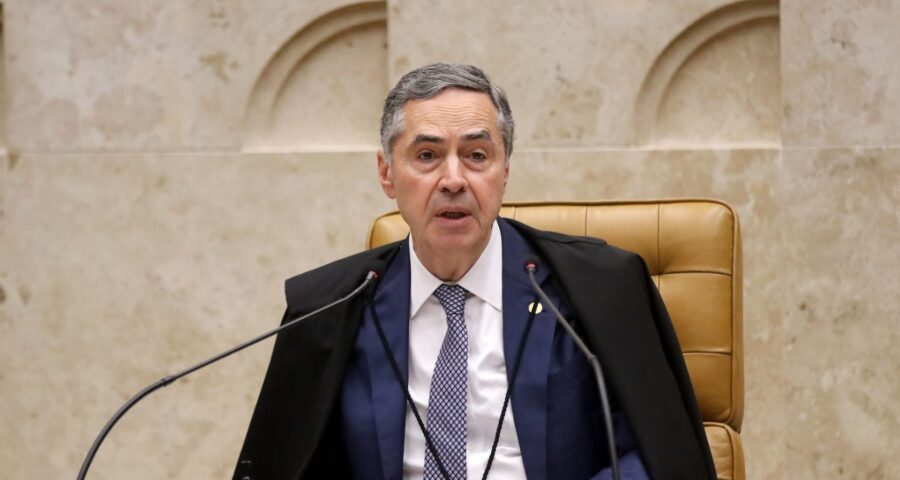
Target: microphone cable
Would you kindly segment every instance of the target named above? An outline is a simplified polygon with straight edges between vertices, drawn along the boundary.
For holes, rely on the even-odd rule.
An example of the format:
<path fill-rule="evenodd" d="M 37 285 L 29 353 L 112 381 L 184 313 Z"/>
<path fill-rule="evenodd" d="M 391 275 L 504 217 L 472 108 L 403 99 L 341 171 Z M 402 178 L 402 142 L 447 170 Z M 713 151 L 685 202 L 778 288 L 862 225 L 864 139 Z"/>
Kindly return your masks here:
<path fill-rule="evenodd" d="M 412 398 L 407 385 L 403 381 L 402 375 L 395 357 L 388 343 L 382 327 L 380 319 L 374 306 L 374 291 L 368 304 L 380 341 L 388 359 L 398 384 L 405 396 L 406 402 L 412 411 L 420 430 L 425 438 L 426 446 L 435 459 L 442 477 L 446 480 L 452 480 L 443 463 L 431 437 Z M 486 479 L 491 468 L 498 444 L 503 423 L 518 372 L 527 338 L 531 330 L 537 309 L 536 305 L 538 298 L 536 297 L 523 333 L 519 343 L 511 375 L 511 379 L 506 391 L 502 408 L 492 446 L 482 479 Z"/>

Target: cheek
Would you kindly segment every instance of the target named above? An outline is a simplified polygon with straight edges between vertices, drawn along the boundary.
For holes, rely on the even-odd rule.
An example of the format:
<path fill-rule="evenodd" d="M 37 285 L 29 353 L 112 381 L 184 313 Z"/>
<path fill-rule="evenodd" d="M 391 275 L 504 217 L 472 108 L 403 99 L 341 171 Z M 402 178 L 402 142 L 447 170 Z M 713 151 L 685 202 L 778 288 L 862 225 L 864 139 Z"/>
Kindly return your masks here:
<path fill-rule="evenodd" d="M 507 177 L 504 171 L 501 171 L 496 174 L 491 176 L 483 181 L 481 186 L 491 198 L 502 197 L 504 193 L 507 182 Z"/>
<path fill-rule="evenodd" d="M 431 191 L 427 182 L 420 180 L 403 179 L 405 180 L 395 184 L 397 193 L 398 202 L 411 210 L 423 210 L 427 209 Z"/>

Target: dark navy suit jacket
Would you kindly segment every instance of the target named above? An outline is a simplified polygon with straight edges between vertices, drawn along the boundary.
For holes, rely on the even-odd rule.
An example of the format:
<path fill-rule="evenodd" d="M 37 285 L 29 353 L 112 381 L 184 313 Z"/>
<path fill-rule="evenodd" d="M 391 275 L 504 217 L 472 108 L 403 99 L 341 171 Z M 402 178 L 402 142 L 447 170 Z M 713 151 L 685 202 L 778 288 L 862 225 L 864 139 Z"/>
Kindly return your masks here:
<path fill-rule="evenodd" d="M 681 350 L 666 310 L 641 258 L 594 238 L 576 237 L 541 231 L 510 220 L 500 223 L 519 232 L 551 274 L 543 280 L 569 308 L 586 341 L 604 367 L 608 387 L 629 424 L 647 471 L 654 480 L 716 479 L 716 473 Z M 400 391 L 392 380 L 372 389 L 372 403 L 386 405 L 386 419 L 371 423 L 384 412 L 370 411 L 369 429 L 357 438 L 368 447 L 348 449 L 348 435 L 341 405 L 342 392 L 352 387 L 351 370 L 357 370 L 356 388 L 365 388 L 367 376 L 384 374 L 371 368 L 364 311 L 367 297 L 362 295 L 316 315 L 278 335 L 233 479 L 287 479 L 352 478 L 350 456 L 366 454 L 372 475 L 392 477 L 402 463 L 403 404 L 395 400 Z M 567 351 L 546 314 L 536 319 L 522 373 L 513 393 L 512 407 L 527 474 L 536 478 L 573 478 L 557 472 L 593 472 L 605 463 L 602 445 L 597 445 L 599 414 L 586 371 L 579 356 Z M 376 259 L 390 264 L 408 250 L 399 242 L 351 256 L 289 279 L 285 286 L 288 305 L 283 322 L 317 309 L 356 288 Z M 516 312 L 516 302 L 533 299 L 518 270 L 523 260 L 508 262 L 504 292 L 504 311 Z M 515 344 L 522 319 L 510 317 L 504 337 L 505 348 Z M 399 354 L 406 349 L 402 329 L 393 324 L 392 347 Z M 600 456 L 596 464 L 581 467 L 581 447 Z M 367 359 L 353 367 L 363 348 Z M 507 366 L 514 353 L 506 352 Z"/>
<path fill-rule="evenodd" d="M 528 337 L 510 401 L 524 465 L 529 479 L 588 479 L 609 463 L 595 379 L 588 363 L 554 318 L 549 307 L 537 314 Z M 341 395 L 341 411 L 344 444 L 349 453 L 348 462 L 354 479 L 402 479 L 406 406 L 403 389 L 407 383 L 410 275 L 408 246 L 404 243 L 385 274 L 374 297 L 375 306 L 389 344 L 403 375 L 402 388 L 395 376 L 367 308 L 346 374 Z M 499 221 L 503 250 L 503 345 L 509 382 L 515 358 L 528 318 L 528 305 L 537 299 L 524 268 L 524 260 L 534 255 L 525 240 L 507 223 Z M 617 446 L 623 453 L 635 449 L 634 439 L 623 415 L 618 413 Z M 538 269 L 537 280 L 566 317 L 570 319 L 571 313 L 548 280 L 548 268 Z M 637 480 L 646 478 L 635 451 L 621 461 L 633 473 L 625 478 Z M 501 405 L 497 405 L 498 419 Z"/>

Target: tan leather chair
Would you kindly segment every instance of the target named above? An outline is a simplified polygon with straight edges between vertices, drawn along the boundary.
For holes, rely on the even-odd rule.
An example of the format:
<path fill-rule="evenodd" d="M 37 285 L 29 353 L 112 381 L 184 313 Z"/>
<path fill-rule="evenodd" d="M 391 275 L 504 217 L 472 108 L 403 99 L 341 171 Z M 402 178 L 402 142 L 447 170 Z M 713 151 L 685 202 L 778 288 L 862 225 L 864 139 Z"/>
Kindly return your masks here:
<path fill-rule="evenodd" d="M 729 205 L 713 200 L 662 200 L 654 201 L 556 203 L 510 203 L 503 206 L 501 216 L 515 219 L 537 228 L 575 235 L 599 237 L 614 245 L 640 254 L 645 260 L 666 304 L 678 336 L 696 393 L 719 479 L 744 480 L 745 472 L 740 432 L 743 413 L 742 263 L 740 229 L 736 212 Z M 408 227 L 397 212 L 381 216 L 375 220 L 368 238 L 369 248 L 401 239 L 408 233 Z"/>

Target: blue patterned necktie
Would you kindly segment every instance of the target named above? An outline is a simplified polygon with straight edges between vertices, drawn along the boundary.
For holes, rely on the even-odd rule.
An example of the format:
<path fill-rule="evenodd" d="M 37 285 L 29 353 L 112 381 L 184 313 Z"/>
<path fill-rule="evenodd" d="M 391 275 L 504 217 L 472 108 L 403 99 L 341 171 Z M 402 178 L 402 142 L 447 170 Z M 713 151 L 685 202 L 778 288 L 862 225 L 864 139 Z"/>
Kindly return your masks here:
<path fill-rule="evenodd" d="M 466 479 L 467 475 L 466 456 L 467 435 L 466 420 L 467 366 L 468 348 L 467 334 L 464 316 L 466 290 L 458 285 L 443 284 L 435 290 L 434 295 L 440 302 L 447 315 L 448 328 L 439 353 L 432 378 L 427 415 L 427 429 L 437 451 L 452 480 Z M 426 449 L 424 476 L 424 480 L 443 480 L 435 460 L 430 450 Z"/>

